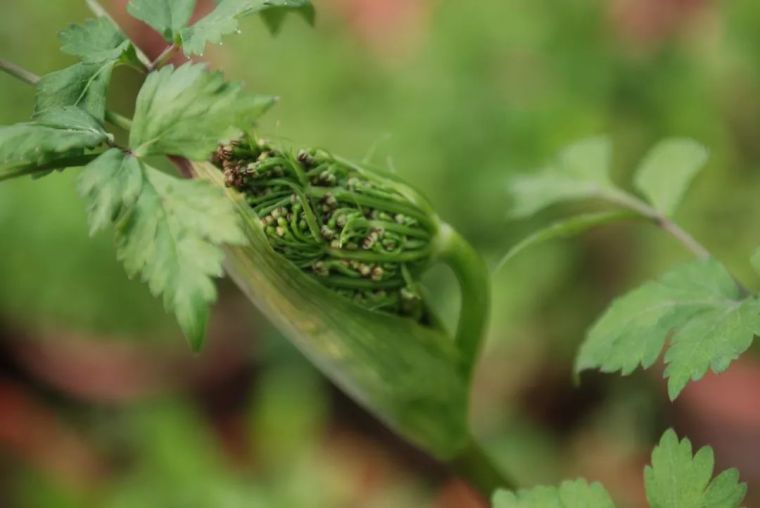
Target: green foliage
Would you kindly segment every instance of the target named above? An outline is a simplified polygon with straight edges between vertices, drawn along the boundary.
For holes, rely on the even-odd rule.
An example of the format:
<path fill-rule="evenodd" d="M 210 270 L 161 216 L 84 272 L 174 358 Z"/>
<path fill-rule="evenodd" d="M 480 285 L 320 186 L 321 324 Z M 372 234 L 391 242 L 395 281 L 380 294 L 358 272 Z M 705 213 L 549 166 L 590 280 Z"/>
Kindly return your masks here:
<path fill-rule="evenodd" d="M 738 508 L 746 495 L 746 485 L 739 482 L 738 470 L 732 469 L 724 471 L 713 479 L 714 455 L 711 447 L 703 447 L 692 457 L 692 446 L 688 439 L 680 440 L 671 428 L 664 433 L 658 445 L 653 451 L 651 465 L 646 466 L 644 473 L 646 493 L 650 508 Z M 588 484 L 584 479 L 563 482 L 559 487 L 541 486 L 515 493 L 503 490 L 497 491 L 493 498 L 493 508 L 614 508 L 614 504 L 603 486 L 597 483 Z"/>
<path fill-rule="evenodd" d="M 183 50 L 187 55 L 202 54 L 207 44 L 212 43 L 219 44 L 224 36 L 239 31 L 238 17 L 250 11 L 253 4 L 252 0 L 221 0 L 213 11 L 192 26 L 183 28 L 180 35 Z"/>
<path fill-rule="evenodd" d="M 238 17 L 247 14 L 260 13 L 272 33 L 278 32 L 284 19 L 289 12 L 296 12 L 306 19 L 309 23 L 313 23 L 315 15 L 311 0 L 220 0 L 212 11 L 193 25 L 188 26 L 197 0 L 131 0 L 127 7 L 130 14 L 148 24 L 160 33 L 166 41 L 181 47 L 187 55 L 202 55 L 208 43 L 221 43 L 223 36 L 239 31 Z"/>
<path fill-rule="evenodd" d="M 226 243 L 239 243 L 243 241 L 237 222 L 234 208 L 221 191 L 203 182 L 178 180 L 146 165 L 137 158 L 118 150 L 110 150 L 91 163 L 82 174 L 79 185 L 80 191 L 89 201 L 90 222 L 93 232 L 101 229 L 111 221 L 115 224 L 119 259 L 123 261 L 130 276 L 140 273 L 154 295 L 162 295 L 166 309 L 174 313 L 183 331 L 194 349 L 199 349 L 202 344 L 208 315 L 208 304 L 217 297 L 210 277 L 222 276 L 222 252 L 217 246 Z"/>
<path fill-rule="evenodd" d="M 647 497 L 651 508 L 738 508 L 746 495 L 746 485 L 739 482 L 739 472 L 735 469 L 725 470 L 713 479 L 714 453 L 710 447 L 703 447 L 692 457 L 692 444 L 687 438 L 679 441 L 675 432 L 670 428 L 662 437 L 659 444 L 652 453 L 652 465 L 645 468 L 645 482 Z"/>
<path fill-rule="evenodd" d="M 131 46 L 131 42 L 122 34 L 112 22 L 102 16 L 101 18 L 91 19 L 80 25 L 72 25 L 59 34 L 59 39 L 61 43 L 61 51 L 79 57 L 84 63 L 98 63 L 106 61 L 112 61 L 120 59 Z"/>
<path fill-rule="evenodd" d="M 42 77 L 37 86 L 35 117 L 55 109 L 71 106 L 81 108 L 93 116 L 102 121 L 105 115 L 107 91 L 113 69 L 115 65 L 114 60 L 95 63 L 89 63 L 81 62 L 61 70 L 49 73 Z"/>
<path fill-rule="evenodd" d="M 292 11 L 296 12 L 304 18 L 308 23 L 313 24 L 315 17 L 315 10 L 310 0 L 255 0 L 256 8 L 262 10 L 261 14 L 264 21 L 272 33 L 277 33 L 280 29 L 287 14 Z"/>
<path fill-rule="evenodd" d="M 756 297 L 745 295 L 723 266 L 713 259 L 680 265 L 657 281 L 649 282 L 615 301 L 591 329 L 579 353 L 576 364 L 577 372 L 594 367 L 607 372 L 620 371 L 626 375 L 640 365 L 647 368 L 654 363 L 672 331 L 671 344 L 665 356 L 667 367 L 664 374 L 668 379 L 668 393 L 673 400 L 690 380 L 698 380 L 710 369 L 717 373 L 725 370 L 729 364 L 749 347 L 755 333 L 760 332 L 760 302 Z"/>
<path fill-rule="evenodd" d="M 555 161 L 546 169 L 533 175 L 522 175 L 514 178 L 508 183 L 513 200 L 510 216 L 517 218 L 529 216 L 544 208 L 563 201 L 600 197 L 604 196 L 615 188 L 609 178 L 609 173 L 611 158 L 611 144 L 607 138 L 592 138 L 570 146 L 561 152 Z"/>
<path fill-rule="evenodd" d="M 139 197 L 142 190 L 143 180 L 142 168 L 138 159 L 116 148 L 107 151 L 85 167 L 79 178 L 78 190 L 80 194 L 88 200 L 88 214 L 90 222 L 90 233 L 93 234 L 106 228 L 132 207 Z"/>
<path fill-rule="evenodd" d="M 706 162 L 708 157 L 708 152 L 703 146 L 690 139 L 676 139 L 662 141 L 652 149 L 642 162 L 637 171 L 634 182 L 636 186 L 659 211 L 668 216 L 674 213 L 681 201 L 691 181 Z"/>
<path fill-rule="evenodd" d="M 38 167 L 62 159 L 82 154 L 85 149 L 93 148 L 111 139 L 110 135 L 103 128 L 97 120 L 80 109 L 70 107 L 41 114 L 34 121 L 0 127 L 0 179 L 38 172 Z"/>
<path fill-rule="evenodd" d="M 188 24 L 195 8 L 196 0 L 130 0 L 127 6 L 127 10 L 132 16 L 146 23 L 157 31 L 170 43 L 178 42 L 180 30 Z"/>
<path fill-rule="evenodd" d="M 601 484 L 597 483 L 588 484 L 583 478 L 573 481 L 566 481 L 560 484 L 559 487 L 541 486 L 528 490 L 522 490 L 515 493 L 504 491 L 498 491 L 493 497 L 493 508 L 614 508 L 614 505 L 607 492 Z"/>
<path fill-rule="evenodd" d="M 112 22 L 103 17 L 88 21 L 81 25 L 72 25 L 59 34 L 62 51 L 79 57 L 82 61 L 64 69 L 44 75 L 37 86 L 35 116 L 50 110 L 70 106 L 80 107 L 103 122 L 105 114 L 108 88 L 114 67 L 121 61 L 135 61 L 135 54 L 133 45 L 117 28 Z"/>
<path fill-rule="evenodd" d="M 239 128 L 248 128 L 273 103 L 271 98 L 243 94 L 239 85 L 225 82 L 221 73 L 207 71 L 205 65 L 188 63 L 176 69 L 171 65 L 149 75 L 137 98 L 134 122 L 130 136 L 130 147 L 137 156 L 170 154 L 183 156 L 195 160 L 207 159 L 221 141 L 228 140 L 240 132 Z"/>

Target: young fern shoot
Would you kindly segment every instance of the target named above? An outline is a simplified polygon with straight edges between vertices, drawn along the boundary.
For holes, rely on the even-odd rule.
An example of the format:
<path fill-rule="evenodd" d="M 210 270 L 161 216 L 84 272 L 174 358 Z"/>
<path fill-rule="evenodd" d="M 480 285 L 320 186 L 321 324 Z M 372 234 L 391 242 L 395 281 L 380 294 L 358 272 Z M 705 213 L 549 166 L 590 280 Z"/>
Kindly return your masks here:
<path fill-rule="evenodd" d="M 223 266 L 243 290 L 328 377 L 405 438 L 442 460 L 450 462 L 487 495 L 498 486 L 508 484 L 471 437 L 467 422 L 469 385 L 489 311 L 489 284 L 484 263 L 467 242 L 437 216 L 423 197 L 393 176 L 344 160 L 320 149 L 295 153 L 250 138 L 249 131 L 275 99 L 250 93 L 200 63 L 168 64 L 173 54 L 201 55 L 206 45 L 238 30 L 238 17 L 258 12 L 273 32 L 280 28 L 284 15 L 292 11 L 313 22 L 314 12 L 309 0 L 221 0 L 207 16 L 190 25 L 196 0 L 130 0 L 127 11 L 159 32 L 167 42 L 166 50 L 150 61 L 94 0 L 87 2 L 99 18 L 66 28 L 60 35 L 62 50 L 81 59 L 79 63 L 37 78 L 33 74 L 6 62 L 0 68 L 37 88 L 32 121 L 0 128 L 0 180 L 83 166 L 77 188 L 87 203 L 91 233 L 111 228 L 115 234 L 117 254 L 130 276 L 140 276 L 173 314 L 194 350 L 202 348 L 210 305 L 216 297 L 213 279 L 223 275 Z M 435 261 L 449 264 L 458 278 L 463 292 L 459 323 L 454 337 L 443 328 L 423 300 L 419 287 L 419 275 Z M 106 108 L 111 73 L 118 66 L 131 67 L 146 77 L 135 99 L 134 118 L 127 118 Z M 188 179 L 168 175 L 151 165 L 153 156 L 168 157 Z M 107 123 L 128 131 L 127 143 L 118 144 Z"/>

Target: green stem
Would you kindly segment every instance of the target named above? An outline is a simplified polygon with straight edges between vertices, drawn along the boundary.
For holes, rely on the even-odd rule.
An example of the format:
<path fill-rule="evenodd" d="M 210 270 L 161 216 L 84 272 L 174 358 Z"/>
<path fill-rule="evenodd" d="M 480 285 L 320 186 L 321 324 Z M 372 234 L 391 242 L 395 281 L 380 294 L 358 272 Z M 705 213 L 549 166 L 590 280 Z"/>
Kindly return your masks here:
<path fill-rule="evenodd" d="M 33 73 L 9 61 L 0 58 L 0 70 L 5 72 L 30 85 L 35 86 L 40 81 L 40 77 Z"/>
<path fill-rule="evenodd" d="M 436 248 L 439 258 L 451 267 L 460 285 L 461 299 L 459 319 L 456 332 L 455 341 L 460 352 L 463 372 L 467 379 L 471 378 L 474 367 L 485 335 L 490 307 L 490 285 L 488 269 L 484 261 L 466 240 L 464 240 L 449 224 L 441 223 L 436 240 Z"/>
<path fill-rule="evenodd" d="M 179 48 L 176 44 L 172 44 L 169 46 L 167 46 L 157 58 L 151 62 L 147 68 L 147 71 L 150 72 L 159 68 L 166 64 L 174 55 Z"/>
<path fill-rule="evenodd" d="M 126 117 L 112 111 L 105 111 L 105 120 L 113 125 L 121 128 L 128 131 L 131 130 L 132 124 L 132 120 Z"/>
<path fill-rule="evenodd" d="M 652 221 L 656 225 L 679 242 L 687 249 L 700 259 L 707 259 L 711 257 L 710 252 L 687 232 L 663 214 L 643 201 L 634 196 L 622 191 L 605 193 L 602 197 L 608 201 L 619 206 L 629 209 Z"/>
<path fill-rule="evenodd" d="M 475 440 L 471 439 L 467 447 L 453 459 L 449 463 L 453 470 L 457 473 L 488 500 L 497 489 L 504 489 L 515 490 L 517 486 L 515 481 L 507 477 Z"/>

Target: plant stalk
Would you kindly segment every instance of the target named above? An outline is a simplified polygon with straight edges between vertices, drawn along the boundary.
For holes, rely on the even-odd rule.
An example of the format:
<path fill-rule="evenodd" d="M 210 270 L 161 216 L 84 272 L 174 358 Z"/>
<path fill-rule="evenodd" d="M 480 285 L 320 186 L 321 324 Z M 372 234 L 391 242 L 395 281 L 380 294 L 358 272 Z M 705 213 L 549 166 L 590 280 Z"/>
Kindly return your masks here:
<path fill-rule="evenodd" d="M 0 70 L 32 86 L 36 86 L 40 79 L 39 76 L 9 61 L 0 58 Z"/>
<path fill-rule="evenodd" d="M 499 489 L 516 490 L 517 486 L 515 481 L 507 477 L 475 440 L 471 439 L 469 444 L 462 452 L 449 462 L 452 469 L 489 501 L 495 491 Z"/>
<path fill-rule="evenodd" d="M 161 67 L 169 61 L 174 55 L 178 48 L 177 44 L 171 44 L 164 49 L 158 57 L 149 64 L 146 70 L 149 72 L 151 72 Z"/>
<path fill-rule="evenodd" d="M 436 241 L 436 248 L 439 258 L 451 267 L 459 283 L 461 292 L 461 309 L 455 337 L 455 341 L 461 355 L 463 372 L 466 378 L 470 380 L 485 335 L 490 308 L 490 281 L 488 269 L 484 261 L 466 240 L 464 240 L 449 224 L 441 223 Z"/>
<path fill-rule="evenodd" d="M 661 229 L 679 242 L 699 259 L 708 259 L 712 257 L 710 252 L 701 244 L 687 232 L 663 214 L 643 201 L 625 192 L 604 193 L 604 199 L 618 205 L 631 210 L 650 220 Z"/>

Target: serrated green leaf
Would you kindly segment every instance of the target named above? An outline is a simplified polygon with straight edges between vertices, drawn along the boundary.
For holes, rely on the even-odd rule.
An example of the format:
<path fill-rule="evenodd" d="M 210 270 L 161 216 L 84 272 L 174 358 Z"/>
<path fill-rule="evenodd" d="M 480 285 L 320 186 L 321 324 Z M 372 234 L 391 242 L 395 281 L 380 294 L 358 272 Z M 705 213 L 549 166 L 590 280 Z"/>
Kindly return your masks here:
<path fill-rule="evenodd" d="M 713 258 L 681 265 L 658 280 L 647 283 L 615 301 L 593 326 L 580 350 L 576 363 L 577 372 L 595 367 L 605 372 L 621 371 L 625 376 L 640 365 L 646 369 L 653 364 L 664 347 L 666 338 L 673 332 L 670 346 L 665 356 L 666 369 L 664 374 L 668 381 L 668 390 L 671 400 L 675 398 L 690 380 L 698 380 L 710 369 L 717 373 L 721 372 L 751 345 L 754 334 L 760 331 L 760 302 L 755 296 L 745 296 L 725 268 Z"/>
<path fill-rule="evenodd" d="M 239 84 L 226 83 L 221 73 L 207 71 L 205 65 L 188 63 L 176 69 L 172 65 L 150 74 L 139 93 L 130 138 L 130 146 L 137 155 L 179 155 L 195 160 L 206 160 L 220 142 L 232 138 L 245 128 L 250 127 L 272 102 L 272 99 L 242 93 Z"/>
<path fill-rule="evenodd" d="M 726 470 L 717 477 L 711 480 L 714 466 L 713 450 L 708 447 L 703 447 L 693 457 L 691 442 L 687 439 L 680 440 L 672 429 L 665 432 L 659 444 L 652 453 L 652 465 L 645 468 L 645 482 L 647 497 L 651 508 L 738 508 L 746 494 L 746 485 L 739 483 L 739 473 L 734 469 Z"/>
<path fill-rule="evenodd" d="M 168 43 L 172 43 L 178 40 L 182 28 L 186 27 L 191 18 L 195 8 L 196 0 L 130 0 L 127 6 L 127 11 L 134 17 L 146 23 L 160 33 Z"/>
<path fill-rule="evenodd" d="M 657 144 L 646 156 L 637 171 L 634 182 L 636 186 L 659 211 L 669 216 L 675 212 L 692 180 L 707 160 L 708 153 L 704 146 L 690 139 L 676 139 L 665 140 Z"/>
<path fill-rule="evenodd" d="M 217 298 L 212 278 L 222 276 L 222 244 L 240 244 L 243 240 L 234 206 L 220 190 L 203 181 L 179 180 L 150 167 L 130 155 L 129 160 L 137 162 L 142 172 L 141 192 L 132 206 L 121 215 L 116 230 L 117 252 L 131 277 L 139 273 L 154 295 L 162 295 L 165 308 L 174 313 L 182 330 L 193 348 L 197 350 L 202 346 L 208 315 L 208 305 Z M 123 204 L 133 197 L 131 193 L 125 197 L 127 188 L 121 186 L 124 178 L 104 180 L 94 196 L 99 210 L 119 201 Z M 103 193 L 115 194 L 116 198 L 103 199 Z M 118 167 L 116 171 L 130 171 L 132 167 Z M 114 166 L 108 166 L 113 173 Z"/>
<path fill-rule="evenodd" d="M 271 33 L 276 34 L 279 32 L 285 19 L 289 13 L 297 13 L 310 24 L 313 24 L 315 19 L 315 10 L 310 0 L 256 0 L 260 6 L 261 16 Z"/>
<path fill-rule="evenodd" d="M 95 18 L 87 21 L 80 25 L 71 25 L 58 35 L 62 45 L 61 50 L 66 53 L 80 57 L 85 63 L 98 63 L 111 60 L 118 60 L 129 48 L 131 43 L 116 27 L 112 22 L 105 18 Z"/>
<path fill-rule="evenodd" d="M 526 490 L 521 490 L 515 493 L 504 490 L 497 491 L 493 498 L 492 508 L 614 508 L 614 504 L 609 495 L 602 485 L 596 482 L 589 484 L 586 480 L 578 479 L 574 481 L 564 481 L 559 487 L 547 486 L 541 486 Z"/>
<path fill-rule="evenodd" d="M 239 30 L 238 16 L 251 12 L 255 4 L 255 0 L 221 0 L 213 11 L 193 25 L 181 30 L 180 35 L 184 52 L 189 55 L 197 54 L 198 55 L 203 53 L 207 44 L 212 43 L 220 43 L 223 36 Z"/>
<path fill-rule="evenodd" d="M 103 120 L 105 115 L 107 91 L 115 61 L 107 61 L 96 63 L 86 63 L 82 62 L 61 70 L 44 75 L 37 85 L 36 101 L 34 115 L 36 117 L 52 110 L 70 106 L 79 107 L 99 120 Z"/>
<path fill-rule="evenodd" d="M 529 248 L 544 242 L 555 239 L 563 239 L 572 237 L 585 232 L 596 227 L 617 222 L 639 218 L 636 213 L 627 211 L 614 211 L 612 212 L 603 212 L 578 215 L 555 223 L 530 235 L 511 248 L 501 260 L 497 266 L 497 271 L 520 253 Z"/>
<path fill-rule="evenodd" d="M 438 328 L 423 325 L 401 317 L 372 311 L 334 293 L 273 251 L 260 223 L 242 197 L 229 189 L 225 191 L 236 204 L 248 242 L 244 246 L 226 248 L 225 270 L 247 295 L 283 333 L 328 377 L 361 404 L 407 439 L 441 459 L 452 458 L 468 444 L 467 415 L 467 382 L 460 367 L 461 360 L 451 337 Z M 225 189 L 222 172 L 209 163 L 194 164 L 195 173 Z"/>
<path fill-rule="evenodd" d="M 34 121 L 8 126 L 0 126 L 0 179 L 34 172 L 36 166 L 46 164 L 60 158 L 66 158 L 82 153 L 86 149 L 94 148 L 108 140 L 109 135 L 97 120 L 80 109 L 71 107 L 40 114 Z"/>
<path fill-rule="evenodd" d="M 88 200 L 88 213 L 90 225 L 90 233 L 93 234 L 106 228 L 132 207 L 140 195 L 143 183 L 143 172 L 138 159 L 116 148 L 107 151 L 88 165 L 79 177 L 78 188 L 80 195 Z"/>
<path fill-rule="evenodd" d="M 611 159 L 611 144 L 608 138 L 598 137 L 582 141 L 569 146 L 560 153 L 555 162 L 549 168 L 532 175 L 520 175 L 510 180 L 508 187 L 513 199 L 513 203 L 510 216 L 517 218 L 529 216 L 547 207 L 560 202 L 602 196 L 615 188 L 609 178 Z"/>

